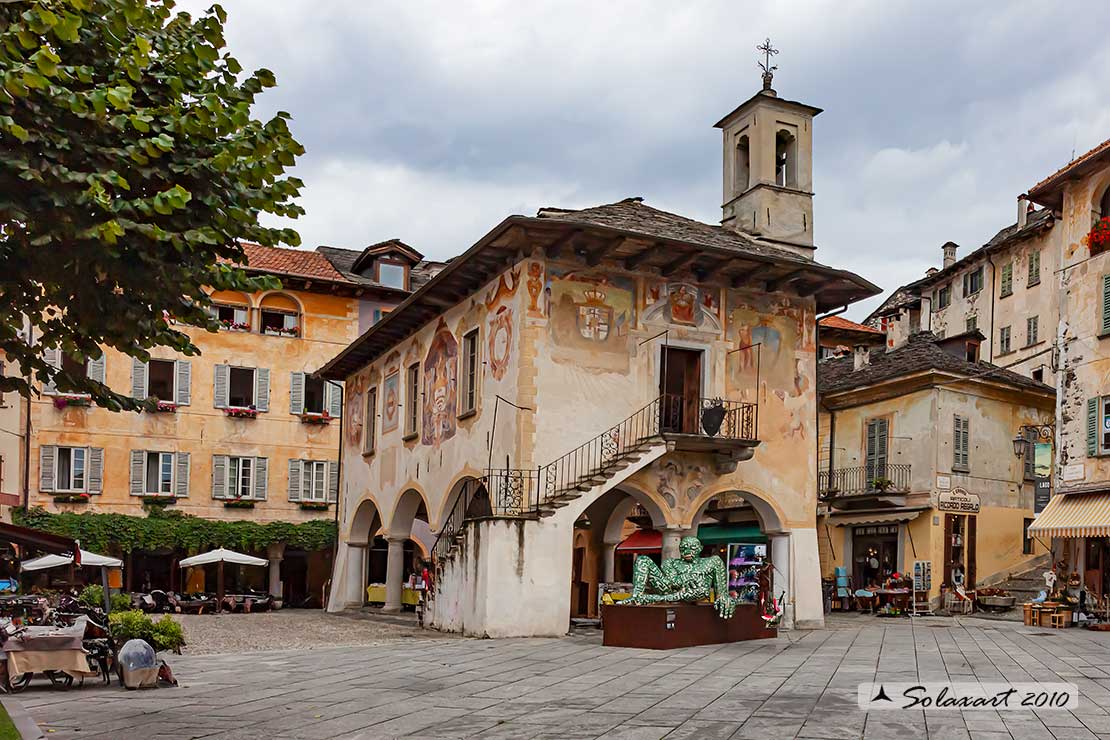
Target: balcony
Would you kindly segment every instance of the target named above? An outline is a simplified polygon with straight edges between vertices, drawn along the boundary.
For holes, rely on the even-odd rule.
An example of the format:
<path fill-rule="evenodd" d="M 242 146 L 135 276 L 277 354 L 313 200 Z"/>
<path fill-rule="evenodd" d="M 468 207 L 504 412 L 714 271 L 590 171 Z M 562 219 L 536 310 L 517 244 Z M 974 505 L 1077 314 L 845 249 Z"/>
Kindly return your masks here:
<path fill-rule="evenodd" d="M 754 403 L 668 394 L 660 397 L 660 433 L 663 438 L 674 445 L 675 450 L 714 453 L 717 457 L 717 474 L 733 472 L 737 463 L 751 458 L 758 444 L 758 406 Z"/>
<path fill-rule="evenodd" d="M 822 499 L 840 505 L 850 504 L 856 501 L 870 505 L 877 503 L 888 503 L 894 505 L 901 505 L 905 503 L 904 496 L 910 492 L 911 480 L 911 464 L 888 464 L 876 466 L 860 466 L 818 471 L 818 493 Z"/>

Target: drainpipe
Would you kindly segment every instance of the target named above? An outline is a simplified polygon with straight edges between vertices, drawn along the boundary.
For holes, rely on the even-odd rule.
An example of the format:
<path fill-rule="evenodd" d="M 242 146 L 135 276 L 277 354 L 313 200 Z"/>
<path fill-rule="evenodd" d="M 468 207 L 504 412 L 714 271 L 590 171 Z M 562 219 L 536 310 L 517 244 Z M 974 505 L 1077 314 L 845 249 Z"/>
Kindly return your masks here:
<path fill-rule="evenodd" d="M 24 512 L 29 510 L 29 485 L 31 430 L 31 421 L 32 405 L 30 392 L 24 400 L 21 396 L 21 404 L 24 408 L 24 424 L 22 445 L 23 451 L 22 499 Z M 31 377 L 29 374 L 26 378 L 29 389 L 31 386 Z"/>
<path fill-rule="evenodd" d="M 341 412 L 339 430 L 339 445 L 337 465 L 338 465 L 339 487 L 335 509 L 334 520 L 336 531 L 336 538 L 333 544 L 333 553 L 331 571 L 329 579 L 329 594 L 335 587 L 334 579 L 336 571 L 338 556 L 339 532 L 339 510 L 345 496 L 342 484 L 343 460 L 343 427 L 349 411 L 346 407 L 345 398 L 345 386 L 334 383 L 339 390 L 341 403 Z M 323 610 L 326 614 L 328 608 L 327 593 L 323 601 Z"/>
<path fill-rule="evenodd" d="M 991 310 L 989 343 L 990 349 L 990 357 L 989 361 L 993 363 L 994 349 L 995 351 L 994 342 L 995 306 L 996 297 L 995 288 L 995 284 L 997 272 L 997 268 L 993 260 L 993 256 L 988 255 L 988 261 L 991 266 L 992 279 L 991 284 L 991 298 L 990 302 Z"/>

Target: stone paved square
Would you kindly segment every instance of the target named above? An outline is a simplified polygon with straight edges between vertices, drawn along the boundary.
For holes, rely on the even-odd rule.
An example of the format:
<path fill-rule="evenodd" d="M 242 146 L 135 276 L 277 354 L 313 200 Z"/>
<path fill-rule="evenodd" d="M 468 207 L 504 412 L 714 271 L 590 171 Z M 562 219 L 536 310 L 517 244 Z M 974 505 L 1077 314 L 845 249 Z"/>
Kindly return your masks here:
<path fill-rule="evenodd" d="M 851 617 L 835 617 L 828 630 L 787 632 L 777 639 L 660 652 L 602 647 L 598 637 L 498 640 L 397 638 L 370 645 L 177 657 L 171 662 L 182 686 L 139 691 L 89 686 L 64 693 L 38 682 L 18 697 L 49 738 L 212 738 L 285 740 L 347 738 L 695 738 L 930 739 L 934 740 L 1110 738 L 1110 634 L 1077 630 L 1049 630 L 978 619 L 875 620 Z M 1075 711 L 933 711 L 861 712 L 856 705 L 856 685 L 872 681 L 901 681 L 1070 682 L 1078 685 L 1082 695 Z"/>

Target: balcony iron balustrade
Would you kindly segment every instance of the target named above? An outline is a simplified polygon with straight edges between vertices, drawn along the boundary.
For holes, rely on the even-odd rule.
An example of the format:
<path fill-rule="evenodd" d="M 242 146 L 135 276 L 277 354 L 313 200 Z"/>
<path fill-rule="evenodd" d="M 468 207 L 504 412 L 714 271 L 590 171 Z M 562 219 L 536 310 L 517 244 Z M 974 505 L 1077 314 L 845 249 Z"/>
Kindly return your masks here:
<path fill-rule="evenodd" d="M 886 464 L 884 465 L 869 465 L 835 469 L 831 471 L 821 470 L 818 475 L 818 493 L 823 497 L 875 495 L 888 494 L 904 494 L 910 492 L 911 464 Z"/>

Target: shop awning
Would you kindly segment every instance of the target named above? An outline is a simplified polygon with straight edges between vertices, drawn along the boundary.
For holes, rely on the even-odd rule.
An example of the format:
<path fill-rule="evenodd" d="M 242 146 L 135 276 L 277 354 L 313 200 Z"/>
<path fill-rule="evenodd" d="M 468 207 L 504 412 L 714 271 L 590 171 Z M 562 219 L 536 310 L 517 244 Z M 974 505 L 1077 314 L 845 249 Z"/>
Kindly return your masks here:
<path fill-rule="evenodd" d="M 1053 537 L 1085 537 L 1110 536 L 1110 492 L 1088 494 L 1058 494 L 1053 496 L 1044 510 L 1038 515 L 1028 529 L 1029 533 Z"/>
<path fill-rule="evenodd" d="M 742 543 L 761 544 L 767 542 L 767 536 L 761 531 L 759 523 L 754 522 L 739 523 L 706 524 L 699 526 L 697 537 L 705 545 L 709 545 L 725 543 Z"/>
<path fill-rule="evenodd" d="M 657 530 L 647 530 L 639 529 L 634 532 L 622 542 L 617 545 L 616 550 L 620 552 L 661 552 L 662 546 L 662 534 Z"/>
<path fill-rule="evenodd" d="M 830 520 L 834 526 L 857 526 L 896 523 L 911 521 L 916 518 L 922 510 L 860 513 L 848 515 L 833 515 Z"/>

